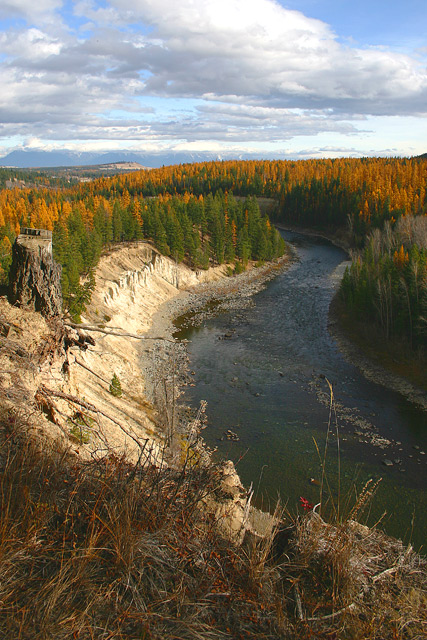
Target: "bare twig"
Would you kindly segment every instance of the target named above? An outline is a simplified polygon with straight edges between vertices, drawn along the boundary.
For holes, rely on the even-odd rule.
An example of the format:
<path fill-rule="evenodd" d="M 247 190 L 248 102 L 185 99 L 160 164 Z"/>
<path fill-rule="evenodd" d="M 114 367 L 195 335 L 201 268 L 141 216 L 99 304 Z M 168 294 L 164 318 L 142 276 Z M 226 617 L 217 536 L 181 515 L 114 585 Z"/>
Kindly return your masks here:
<path fill-rule="evenodd" d="M 354 603 L 352 603 L 347 606 L 341 609 L 340 610 L 324 616 L 307 618 L 305 620 L 306 622 L 310 622 L 323 621 L 332 620 L 341 615 L 344 613 L 349 612 L 355 610 L 358 606 Z"/>
<path fill-rule="evenodd" d="M 91 373 L 98 378 L 103 382 L 108 385 L 110 384 L 110 383 L 92 369 L 82 362 L 75 358 L 75 362 L 82 367 Z"/>

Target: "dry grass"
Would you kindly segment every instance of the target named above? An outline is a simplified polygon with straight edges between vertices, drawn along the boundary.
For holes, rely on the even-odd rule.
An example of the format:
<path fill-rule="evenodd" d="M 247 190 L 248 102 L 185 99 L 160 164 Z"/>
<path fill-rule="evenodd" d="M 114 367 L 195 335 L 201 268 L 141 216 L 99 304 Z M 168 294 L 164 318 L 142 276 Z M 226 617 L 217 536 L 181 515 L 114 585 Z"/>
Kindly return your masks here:
<path fill-rule="evenodd" d="M 386 536 L 381 532 L 349 519 L 338 525 L 329 525 L 318 514 L 311 512 L 307 517 L 298 522 L 294 557 L 286 570 L 293 575 L 288 578 L 299 599 L 299 615 L 301 622 L 301 638 L 323 637 L 385 640 L 407 638 L 424 638 L 427 631 L 426 621 L 427 605 L 427 562 L 413 551 L 411 546 L 406 547 L 398 540 Z"/>
<path fill-rule="evenodd" d="M 275 638 L 278 632 L 274 602 L 264 602 L 261 585 L 250 580 L 246 567 L 248 559 L 243 548 L 235 547 L 218 535 L 213 517 L 201 508 L 204 498 L 213 495 L 220 499 L 220 467 L 193 466 L 177 471 L 157 468 L 143 459 L 136 466 L 112 455 L 83 463 L 56 443 L 41 443 L 32 438 L 24 419 L 15 413 L 3 411 L 1 418 L 1 444 L 0 599 L 2 610 L 0 618 L 0 637 L 7 639 L 124 638 Z"/>
<path fill-rule="evenodd" d="M 0 529 L 0 637 L 6 640 L 121 639 L 239 639 L 356 638 L 401 639 L 422 637 L 422 619 L 425 612 L 425 561 L 399 543 L 349 520 L 338 527 L 327 524 L 317 514 L 310 513 L 269 539 L 237 546 L 221 537 L 214 516 L 203 507 L 207 498 L 225 499 L 220 489 L 221 469 L 216 465 L 185 465 L 180 470 L 160 469 L 142 457 L 137 465 L 112 455 L 84 462 L 57 443 L 34 438 L 25 418 L 15 411 L 0 409 L 0 486 L 1 506 Z"/>

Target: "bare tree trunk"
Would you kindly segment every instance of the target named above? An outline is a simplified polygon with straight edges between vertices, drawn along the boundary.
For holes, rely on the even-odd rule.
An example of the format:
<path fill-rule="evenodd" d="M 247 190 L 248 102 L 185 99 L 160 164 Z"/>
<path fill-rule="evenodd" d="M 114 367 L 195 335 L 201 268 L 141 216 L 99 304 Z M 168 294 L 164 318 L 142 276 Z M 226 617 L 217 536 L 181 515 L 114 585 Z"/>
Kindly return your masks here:
<path fill-rule="evenodd" d="M 51 247 L 41 244 L 37 246 L 37 238 L 28 238 L 20 235 L 14 243 L 12 253 L 12 263 L 9 275 L 9 300 L 11 304 L 19 304 L 39 312 L 43 315 L 49 317 L 62 315 L 62 295 L 60 282 L 62 267 L 53 260 Z"/>

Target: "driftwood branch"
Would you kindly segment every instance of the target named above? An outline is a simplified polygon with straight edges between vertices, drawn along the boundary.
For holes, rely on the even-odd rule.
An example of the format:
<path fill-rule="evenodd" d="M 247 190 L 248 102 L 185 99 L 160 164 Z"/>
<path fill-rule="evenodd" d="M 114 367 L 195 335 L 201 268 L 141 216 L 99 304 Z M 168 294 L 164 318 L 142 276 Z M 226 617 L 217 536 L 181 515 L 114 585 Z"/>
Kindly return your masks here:
<path fill-rule="evenodd" d="M 373 577 L 373 584 L 380 580 L 384 577 L 396 573 L 402 566 L 409 556 L 413 550 L 412 546 L 409 544 L 405 552 L 399 559 L 397 563 L 393 566 L 385 570 L 378 574 Z"/>
<path fill-rule="evenodd" d="M 84 400 L 81 400 L 75 396 L 59 391 L 47 388 L 45 385 L 40 385 L 38 392 L 46 396 L 55 397 L 65 400 L 82 407 L 89 411 L 103 414 L 94 405 Z"/>
<path fill-rule="evenodd" d="M 305 619 L 302 606 L 302 602 L 298 587 L 298 586 L 295 582 L 294 587 L 294 591 L 296 607 L 297 607 L 298 616 L 300 620 L 304 620 Z"/>
<path fill-rule="evenodd" d="M 137 334 L 125 332 L 120 332 L 101 328 L 90 325 L 84 324 L 78 324 L 67 322 L 67 326 L 77 329 L 88 331 L 98 332 L 107 335 L 115 336 L 120 337 L 128 337 L 141 340 L 160 340 L 175 343 L 175 340 L 170 339 L 158 336 L 159 337 L 144 336 Z"/>
<path fill-rule="evenodd" d="M 392 575 L 401 568 L 405 561 L 414 549 L 409 544 L 404 554 L 400 557 L 398 563 L 376 575 L 372 579 L 372 585 L 364 588 L 359 594 L 358 598 L 363 597 L 367 591 L 371 589 L 373 585 L 384 577 Z M 357 611 L 359 605 L 355 602 L 353 602 L 337 611 L 324 616 L 305 618 L 305 622 L 314 622 L 331 620 L 345 613 Z M 295 595 L 298 595 L 297 590 Z"/>
<path fill-rule="evenodd" d="M 47 397 L 44 391 L 38 390 L 35 395 L 35 399 L 38 406 L 47 416 L 50 421 L 57 425 L 64 435 L 68 437 L 70 435 L 62 425 L 60 421 L 58 421 L 55 414 L 63 415 L 58 408 L 51 398 Z"/>
<path fill-rule="evenodd" d="M 59 409 L 57 405 L 53 401 L 46 393 L 46 388 L 39 388 L 35 395 L 36 402 L 45 413 L 51 421 L 55 423 L 63 432 L 67 437 L 70 435 L 56 418 L 55 414 L 59 415 L 64 419 L 71 422 L 76 426 L 80 426 L 73 418 L 67 415 Z M 82 419 L 88 429 L 97 435 L 107 448 L 109 448 L 109 444 L 105 436 L 102 432 L 98 417 L 96 421 L 98 429 L 95 429 L 88 421 L 83 413 L 79 412 Z"/>

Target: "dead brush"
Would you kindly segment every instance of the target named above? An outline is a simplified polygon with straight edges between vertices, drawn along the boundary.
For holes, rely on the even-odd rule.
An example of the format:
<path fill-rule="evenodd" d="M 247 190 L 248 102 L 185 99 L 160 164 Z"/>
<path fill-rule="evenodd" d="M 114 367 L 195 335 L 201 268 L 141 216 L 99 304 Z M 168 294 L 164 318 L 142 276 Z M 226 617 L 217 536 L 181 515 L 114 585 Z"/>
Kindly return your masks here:
<path fill-rule="evenodd" d="M 1 498 L 0 535 L 0 637 L 6 640 L 119 639 L 246 639 L 283 637 L 277 615 L 275 601 L 265 597 L 264 582 L 269 578 L 259 563 L 255 580 L 249 569 L 247 555 L 242 548 L 219 536 L 214 515 L 201 508 L 207 497 L 220 491 L 221 471 L 218 465 L 187 465 L 179 470 L 152 465 L 150 456 L 142 457 L 137 465 L 122 457 L 110 455 L 84 462 L 55 442 L 41 441 L 33 436 L 24 417 L 10 411 L 0 410 L 0 494 Z"/>
<path fill-rule="evenodd" d="M 315 513 L 311 513 L 298 523 L 295 543 L 297 551 L 298 566 L 290 570 L 293 575 L 292 580 L 298 591 L 301 605 L 299 615 L 302 627 L 311 633 L 335 634 L 336 638 L 374 638 L 380 640 L 396 638 L 422 638 L 425 631 L 427 593 L 426 560 L 415 553 L 411 546 L 405 547 L 401 541 L 390 538 L 378 530 L 369 528 L 351 519 L 336 525 L 327 524 Z"/>

